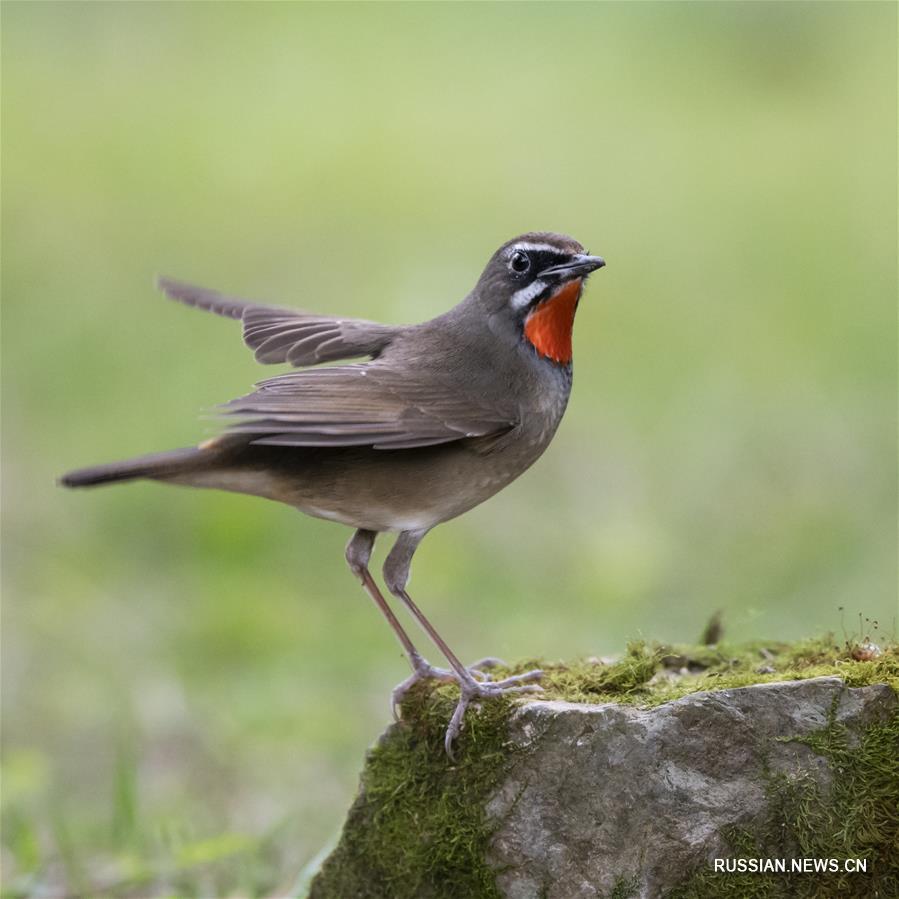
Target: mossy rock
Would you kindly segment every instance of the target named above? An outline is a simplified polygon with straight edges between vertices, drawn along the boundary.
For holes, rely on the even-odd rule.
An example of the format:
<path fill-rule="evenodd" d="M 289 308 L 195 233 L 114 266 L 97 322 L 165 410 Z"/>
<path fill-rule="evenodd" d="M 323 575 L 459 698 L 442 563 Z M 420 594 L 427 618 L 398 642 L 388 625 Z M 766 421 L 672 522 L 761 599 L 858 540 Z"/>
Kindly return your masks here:
<path fill-rule="evenodd" d="M 544 663 L 546 692 L 537 700 L 492 702 L 469 714 L 452 763 L 442 751 L 443 732 L 454 705 L 454 688 L 421 686 L 404 703 L 402 723 L 391 727 L 371 751 L 339 843 L 312 884 L 311 899 L 441 897 L 658 897 L 899 896 L 899 652 L 893 646 L 871 654 L 827 639 L 802 643 L 678 647 L 634 645 L 615 663 L 588 660 L 571 665 Z M 714 858 L 836 860 L 839 870 L 820 873 L 715 873 Z M 843 871 L 844 859 L 864 860 L 866 873 Z M 534 667 L 535 659 L 508 669 L 509 673 Z"/>

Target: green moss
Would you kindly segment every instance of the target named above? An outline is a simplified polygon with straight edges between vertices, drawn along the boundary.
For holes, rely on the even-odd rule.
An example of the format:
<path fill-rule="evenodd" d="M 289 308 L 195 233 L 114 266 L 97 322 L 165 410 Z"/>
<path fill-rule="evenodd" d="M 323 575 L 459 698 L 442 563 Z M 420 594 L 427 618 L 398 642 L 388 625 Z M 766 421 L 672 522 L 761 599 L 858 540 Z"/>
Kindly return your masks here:
<path fill-rule="evenodd" d="M 444 732 L 457 698 L 452 687 L 412 690 L 403 705 L 404 725 L 392 729 L 369 754 L 359 795 L 348 816 L 342 839 L 314 882 L 310 894 L 315 899 L 358 897 L 498 897 L 493 871 L 485 865 L 486 849 L 492 832 L 485 815 L 485 802 L 518 752 L 508 744 L 508 719 L 513 707 L 510 699 L 486 702 L 478 713 L 468 713 L 463 737 L 457 742 L 455 763 L 448 760 L 443 748 Z"/>
<path fill-rule="evenodd" d="M 632 643 L 621 660 L 606 664 L 594 659 L 570 664 L 542 663 L 547 674 L 542 683 L 545 691 L 540 698 L 582 702 L 621 702 L 650 707 L 697 692 L 727 689 L 762 683 L 826 676 L 839 676 L 851 687 L 886 682 L 899 692 L 899 646 L 886 646 L 875 660 L 857 661 L 852 657 L 854 645 L 838 646 L 830 636 L 791 644 L 778 642 L 735 644 L 723 643 L 713 646 L 672 646 L 661 644 Z M 536 663 L 532 660 L 511 670 L 519 671 Z"/>
<path fill-rule="evenodd" d="M 488 822 L 484 805 L 525 750 L 508 742 L 509 719 L 517 703 L 512 699 L 485 702 L 480 710 L 469 710 L 453 763 L 445 756 L 442 739 L 458 695 L 454 686 L 424 684 L 409 693 L 403 707 L 403 725 L 392 729 L 369 754 L 359 796 L 350 811 L 340 842 L 312 884 L 311 899 L 347 899 L 351 897 L 424 897 L 430 899 L 498 896 L 494 871 L 486 865 L 487 848 L 498 822 Z M 899 692 L 899 649 L 887 646 L 875 660 L 855 661 L 851 644 L 841 647 L 827 637 L 798 643 L 759 643 L 688 647 L 631 643 L 621 659 L 609 663 L 593 659 L 567 664 L 530 660 L 494 672 L 497 678 L 540 665 L 546 673 L 540 698 L 592 703 L 615 702 L 653 706 L 699 691 L 718 690 L 765 682 L 837 675 L 853 686 L 886 682 Z M 871 729 L 855 747 L 835 722 L 806 742 L 839 772 L 829 797 L 818 796 L 810 783 L 771 779 L 772 805 L 782 811 L 774 830 L 808 856 L 833 857 L 840 853 L 873 859 L 886 872 L 885 854 L 899 841 L 894 808 L 899 807 L 896 735 L 897 722 Z M 720 875 L 698 872 L 679 896 L 776 896 L 761 875 Z M 729 835 L 735 854 L 760 858 L 760 845 L 774 845 L 736 831 Z M 617 898 L 631 894 L 634 883 L 623 877 L 611 894 Z"/>
<path fill-rule="evenodd" d="M 639 894 L 639 879 L 635 877 L 622 878 L 617 880 L 615 885 L 612 890 L 608 895 L 607 899 L 631 899 Z"/>

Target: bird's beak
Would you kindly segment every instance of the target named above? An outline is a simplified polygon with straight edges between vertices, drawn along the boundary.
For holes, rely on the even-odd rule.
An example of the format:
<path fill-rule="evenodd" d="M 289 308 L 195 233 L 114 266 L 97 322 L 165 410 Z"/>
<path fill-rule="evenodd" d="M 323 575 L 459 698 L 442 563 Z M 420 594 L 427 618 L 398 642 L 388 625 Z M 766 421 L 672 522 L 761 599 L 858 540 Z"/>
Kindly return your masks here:
<path fill-rule="evenodd" d="M 538 276 L 540 279 L 547 278 L 554 278 L 560 280 L 567 280 L 577 277 L 583 277 L 605 265 L 605 261 L 602 257 L 583 254 L 574 254 L 567 263 L 550 267 L 540 272 Z"/>

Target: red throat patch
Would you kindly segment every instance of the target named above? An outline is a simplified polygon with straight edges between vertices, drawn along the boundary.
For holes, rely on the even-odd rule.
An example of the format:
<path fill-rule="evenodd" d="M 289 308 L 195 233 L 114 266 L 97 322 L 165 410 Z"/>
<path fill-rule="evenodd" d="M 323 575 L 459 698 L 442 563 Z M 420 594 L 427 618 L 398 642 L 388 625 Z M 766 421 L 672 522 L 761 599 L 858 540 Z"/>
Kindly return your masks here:
<path fill-rule="evenodd" d="M 575 279 L 568 282 L 535 309 L 527 318 L 524 325 L 524 334 L 540 355 L 562 364 L 569 364 L 572 359 L 572 338 L 573 324 L 578 301 L 581 291 L 582 279 Z"/>

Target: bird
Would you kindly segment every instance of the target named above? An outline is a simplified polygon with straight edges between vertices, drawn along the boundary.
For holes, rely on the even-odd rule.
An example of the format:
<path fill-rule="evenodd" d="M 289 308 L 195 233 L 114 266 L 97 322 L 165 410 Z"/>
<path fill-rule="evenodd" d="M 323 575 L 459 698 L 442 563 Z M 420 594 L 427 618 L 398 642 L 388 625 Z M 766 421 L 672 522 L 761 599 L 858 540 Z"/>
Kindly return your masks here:
<path fill-rule="evenodd" d="M 402 646 L 413 671 L 390 695 L 394 717 L 399 717 L 404 696 L 420 680 L 457 682 L 460 695 L 445 732 L 444 747 L 451 760 L 469 705 L 512 693 L 539 692 L 540 669 L 493 680 L 490 658 L 466 668 L 407 592 L 412 557 L 431 529 L 472 509 L 514 481 L 544 453 L 561 422 L 572 387 L 572 334 L 575 315 L 588 275 L 606 264 L 570 236 L 551 232 L 528 232 L 505 242 L 494 252 L 472 290 L 452 309 L 420 324 L 396 326 L 257 303 L 164 277 L 157 286 L 172 300 L 242 322 L 242 338 L 261 364 L 286 364 L 296 369 L 259 382 L 251 393 L 221 405 L 222 432 L 198 445 L 71 471 L 58 479 L 64 487 L 79 488 L 144 479 L 169 484 L 243 493 L 285 503 L 313 517 L 341 523 L 355 529 L 345 551 L 346 563 L 388 622 Z M 370 573 L 369 564 L 376 537 L 385 532 L 398 534 L 383 564 L 383 581 L 444 657 L 449 668 L 433 667 L 420 653 Z"/>

